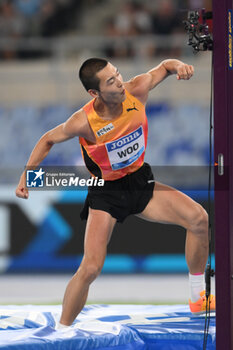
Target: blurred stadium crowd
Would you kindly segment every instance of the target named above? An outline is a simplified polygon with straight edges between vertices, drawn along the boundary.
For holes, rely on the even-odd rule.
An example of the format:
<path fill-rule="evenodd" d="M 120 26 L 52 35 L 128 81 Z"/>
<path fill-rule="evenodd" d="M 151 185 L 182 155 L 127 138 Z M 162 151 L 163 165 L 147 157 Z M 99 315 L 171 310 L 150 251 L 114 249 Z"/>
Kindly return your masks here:
<path fill-rule="evenodd" d="M 35 38 L 52 38 L 61 36 L 63 37 L 89 35 L 99 35 L 109 38 L 118 38 L 151 35 L 166 36 L 184 32 L 182 21 L 186 15 L 188 9 L 193 9 L 200 8 L 204 5 L 208 9 L 210 0 L 161 0 L 152 2 L 148 0 L 143 1 L 137 0 L 126 1 L 120 0 L 36 0 L 1 0 L 0 5 L 0 30 L 2 38 L 0 42 L 0 58 L 3 60 L 17 58 L 21 59 L 32 58 L 38 58 L 49 55 L 49 51 L 31 50 L 25 49 L 24 45 L 20 46 L 15 45 L 24 39 Z M 137 54 L 134 47 L 129 43 L 121 42 L 116 44 L 112 41 L 104 47 L 103 54 L 109 57 L 131 57 Z M 151 41 L 144 50 L 149 57 L 156 55 L 180 55 L 179 50 L 169 49 L 159 49 Z M 15 40 L 11 46 L 3 44 L 11 39 Z"/>

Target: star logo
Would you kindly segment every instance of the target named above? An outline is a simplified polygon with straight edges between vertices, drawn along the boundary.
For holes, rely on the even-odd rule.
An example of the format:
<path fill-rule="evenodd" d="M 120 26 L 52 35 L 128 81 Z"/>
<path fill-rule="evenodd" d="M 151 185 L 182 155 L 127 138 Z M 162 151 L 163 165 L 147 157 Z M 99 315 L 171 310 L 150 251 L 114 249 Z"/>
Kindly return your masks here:
<path fill-rule="evenodd" d="M 26 183 L 27 187 L 31 188 L 34 187 L 43 187 L 44 185 L 44 176 L 45 172 L 44 172 L 41 167 L 39 170 L 27 170 L 26 177 Z"/>
<path fill-rule="evenodd" d="M 36 177 L 34 179 L 35 182 L 38 178 L 42 179 L 42 175 L 45 173 L 42 169 L 41 167 L 39 170 L 40 171 L 34 171 L 34 174 L 36 174 Z"/>

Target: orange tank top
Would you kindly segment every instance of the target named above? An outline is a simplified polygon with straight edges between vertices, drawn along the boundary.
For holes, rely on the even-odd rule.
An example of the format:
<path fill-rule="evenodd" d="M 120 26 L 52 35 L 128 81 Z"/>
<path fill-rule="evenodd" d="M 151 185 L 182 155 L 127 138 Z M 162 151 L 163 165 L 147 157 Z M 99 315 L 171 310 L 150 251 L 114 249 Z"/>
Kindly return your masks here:
<path fill-rule="evenodd" d="M 148 127 L 147 118 L 145 112 L 145 106 L 136 98 L 126 90 L 126 98 L 123 104 L 123 111 L 120 116 L 113 120 L 104 120 L 97 114 L 94 108 L 94 99 L 85 105 L 83 109 L 87 115 L 88 121 L 95 135 L 96 142 L 92 143 L 82 137 L 79 138 L 83 158 L 87 168 L 93 176 L 107 180 L 116 180 L 139 169 L 144 164 L 144 158 L 147 141 Z"/>

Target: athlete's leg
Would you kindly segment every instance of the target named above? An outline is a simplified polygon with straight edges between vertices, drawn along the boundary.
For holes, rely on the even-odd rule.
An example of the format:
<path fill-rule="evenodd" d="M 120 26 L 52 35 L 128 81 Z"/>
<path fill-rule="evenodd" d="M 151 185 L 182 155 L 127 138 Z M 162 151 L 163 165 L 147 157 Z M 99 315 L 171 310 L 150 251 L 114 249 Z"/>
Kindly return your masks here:
<path fill-rule="evenodd" d="M 141 212 L 138 216 L 147 220 L 156 222 L 177 224 L 187 229 L 186 244 L 185 250 L 187 263 L 191 274 L 202 273 L 204 272 L 206 263 L 208 256 L 208 216 L 203 207 L 181 192 L 171 187 L 162 184 L 156 181 L 152 198 L 142 213 Z"/>
<path fill-rule="evenodd" d="M 84 256 L 79 268 L 69 283 L 66 289 L 63 302 L 63 308 L 60 323 L 66 325 L 70 325 L 83 308 L 87 299 L 88 291 L 90 285 L 100 273 L 104 263 L 108 243 L 110 239 L 112 231 L 116 222 L 116 220 L 109 213 L 99 210 L 94 210 L 90 208 L 86 228 L 84 246 Z"/>

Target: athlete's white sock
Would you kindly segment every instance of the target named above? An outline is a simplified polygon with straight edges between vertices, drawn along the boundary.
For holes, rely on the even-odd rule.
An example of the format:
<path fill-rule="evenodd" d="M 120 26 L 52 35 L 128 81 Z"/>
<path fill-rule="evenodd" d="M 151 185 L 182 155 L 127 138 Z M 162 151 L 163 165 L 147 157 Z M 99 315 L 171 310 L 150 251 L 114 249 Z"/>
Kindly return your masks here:
<path fill-rule="evenodd" d="M 200 273 L 201 274 L 195 274 L 193 275 L 189 273 L 189 284 L 190 296 L 191 302 L 195 302 L 199 300 L 200 296 L 200 291 L 201 293 L 204 289 L 205 291 L 205 283 L 204 274 Z"/>
<path fill-rule="evenodd" d="M 57 323 L 55 328 L 58 330 L 59 329 L 63 329 L 69 327 L 69 326 L 62 324 L 59 322 Z"/>

